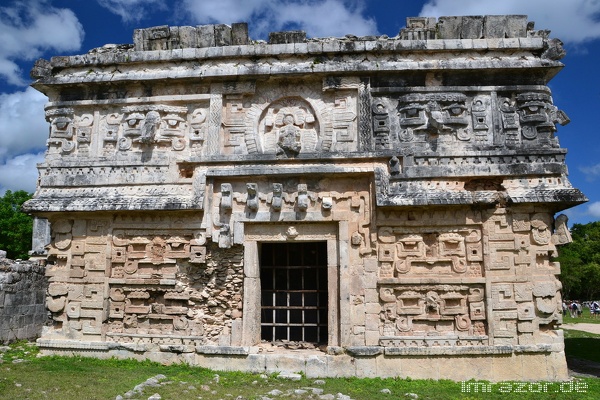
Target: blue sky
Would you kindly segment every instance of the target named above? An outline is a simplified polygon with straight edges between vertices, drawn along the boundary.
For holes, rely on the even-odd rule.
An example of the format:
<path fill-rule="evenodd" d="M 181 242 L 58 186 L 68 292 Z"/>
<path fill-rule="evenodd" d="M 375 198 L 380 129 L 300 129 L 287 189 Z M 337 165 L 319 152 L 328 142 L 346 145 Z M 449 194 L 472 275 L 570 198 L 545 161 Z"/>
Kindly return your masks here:
<path fill-rule="evenodd" d="M 597 72 L 600 55 L 600 0 L 295 0 L 3 0 L 0 12 L 0 196 L 7 190 L 21 190 L 34 191 L 37 177 L 36 163 L 42 162 L 48 131 L 43 110 L 47 98 L 30 87 L 29 71 L 37 58 L 49 58 L 56 55 L 83 54 L 91 49 L 109 43 L 132 43 L 133 29 L 161 25 L 194 25 L 212 23 L 248 22 L 251 39 L 266 39 L 271 31 L 302 29 L 311 37 L 378 34 L 396 36 L 409 16 L 489 15 L 494 14 L 527 14 L 537 29 L 548 29 L 565 44 L 567 55 L 562 61 L 566 66 L 550 83 L 555 104 L 569 116 L 572 122 L 564 127 L 559 126 L 557 134 L 561 145 L 569 150 L 567 161 L 570 181 L 587 195 L 591 201 L 567 211 L 571 224 L 600 220 L 600 76 Z"/>

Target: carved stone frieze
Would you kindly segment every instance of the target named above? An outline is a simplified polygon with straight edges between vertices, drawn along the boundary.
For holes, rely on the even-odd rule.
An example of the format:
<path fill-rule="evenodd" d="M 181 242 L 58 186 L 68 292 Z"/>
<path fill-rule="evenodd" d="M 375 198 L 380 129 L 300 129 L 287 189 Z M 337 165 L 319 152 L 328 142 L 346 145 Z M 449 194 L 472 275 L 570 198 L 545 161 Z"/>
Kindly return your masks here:
<path fill-rule="evenodd" d="M 393 270 L 385 268 L 380 270 L 380 278 L 399 278 L 405 276 L 420 276 L 453 277 L 462 276 L 479 277 L 483 276 L 482 264 L 483 258 L 483 251 L 482 234 L 480 228 L 457 228 L 444 232 L 436 228 L 421 227 L 411 230 L 403 228 L 380 227 L 378 233 L 380 243 L 378 247 L 378 258 L 381 263 L 393 263 Z"/>
<path fill-rule="evenodd" d="M 443 336 L 450 336 L 454 338 L 480 336 L 487 342 L 485 297 L 483 284 L 471 285 L 426 285 L 412 286 L 408 285 L 382 286 L 379 290 L 379 296 L 382 303 L 382 310 L 380 314 L 380 333 L 384 340 L 388 340 L 393 337 L 402 337 Z"/>

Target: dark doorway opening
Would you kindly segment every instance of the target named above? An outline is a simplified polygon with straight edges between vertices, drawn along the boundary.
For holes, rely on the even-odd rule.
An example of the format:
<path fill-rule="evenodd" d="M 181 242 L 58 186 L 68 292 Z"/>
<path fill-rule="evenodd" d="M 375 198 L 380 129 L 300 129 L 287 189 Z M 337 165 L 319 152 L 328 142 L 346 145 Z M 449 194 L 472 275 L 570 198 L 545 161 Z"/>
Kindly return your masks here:
<path fill-rule="evenodd" d="M 321 344 L 326 344 L 328 337 L 328 317 L 327 242 L 304 242 L 286 243 L 262 243 L 260 250 L 261 302 L 261 339 L 271 342 L 282 340 L 306 342 Z"/>

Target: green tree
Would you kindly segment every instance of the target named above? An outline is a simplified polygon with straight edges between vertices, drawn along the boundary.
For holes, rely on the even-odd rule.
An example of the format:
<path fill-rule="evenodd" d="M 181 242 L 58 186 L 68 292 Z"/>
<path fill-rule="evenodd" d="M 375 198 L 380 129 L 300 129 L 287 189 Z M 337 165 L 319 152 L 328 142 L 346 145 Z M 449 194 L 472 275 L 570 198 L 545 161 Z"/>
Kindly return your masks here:
<path fill-rule="evenodd" d="M 2 198 L 0 198 L 0 249 L 7 251 L 7 257 L 13 259 L 28 259 L 28 253 L 32 247 L 32 229 L 33 221 L 31 217 L 20 210 L 23 203 L 31 198 L 33 195 L 22 190 L 13 192 L 8 189 Z"/>
<path fill-rule="evenodd" d="M 561 268 L 561 275 L 560 279 L 563 286 L 563 294 L 564 298 L 569 299 L 592 300 L 600 298 L 600 221 L 584 224 L 574 224 L 571 231 L 573 242 L 559 248 L 559 256 L 556 260 L 560 262 Z"/>

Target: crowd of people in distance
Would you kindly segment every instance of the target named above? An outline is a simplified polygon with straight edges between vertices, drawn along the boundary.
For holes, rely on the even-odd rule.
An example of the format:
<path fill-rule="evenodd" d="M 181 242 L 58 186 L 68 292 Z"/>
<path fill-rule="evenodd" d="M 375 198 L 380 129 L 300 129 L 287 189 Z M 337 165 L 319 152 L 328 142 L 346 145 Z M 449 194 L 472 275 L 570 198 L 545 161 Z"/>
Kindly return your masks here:
<path fill-rule="evenodd" d="M 582 315 L 583 307 L 589 308 L 590 314 L 593 318 L 597 318 L 600 314 L 600 302 L 596 301 L 589 301 L 581 303 L 579 300 L 575 300 L 571 301 L 566 300 L 562 302 L 563 316 L 567 316 L 567 312 L 573 318 L 577 318 Z"/>

